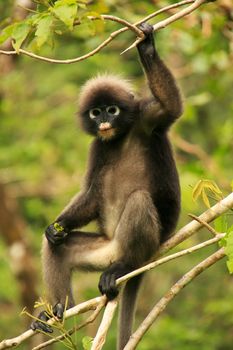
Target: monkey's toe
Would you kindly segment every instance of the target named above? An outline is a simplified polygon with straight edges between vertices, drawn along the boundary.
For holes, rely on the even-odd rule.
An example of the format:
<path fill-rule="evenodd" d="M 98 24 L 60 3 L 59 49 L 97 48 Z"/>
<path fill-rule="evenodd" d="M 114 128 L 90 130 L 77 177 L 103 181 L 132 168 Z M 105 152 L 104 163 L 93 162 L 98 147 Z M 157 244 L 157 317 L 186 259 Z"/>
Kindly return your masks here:
<path fill-rule="evenodd" d="M 62 320 L 64 315 L 64 310 L 65 308 L 63 304 L 61 303 L 57 303 L 53 308 L 53 312 L 54 316 L 60 320 Z"/>
<path fill-rule="evenodd" d="M 31 324 L 30 328 L 34 331 L 41 331 L 47 333 L 52 333 L 53 331 L 52 327 L 51 326 L 47 324 L 47 320 L 48 321 L 50 317 L 48 315 L 46 311 L 43 311 L 39 314 L 38 319 L 38 320 L 33 321 Z"/>
<path fill-rule="evenodd" d="M 107 271 L 103 273 L 100 278 L 99 284 L 98 286 L 101 293 L 101 294 L 105 294 L 107 296 L 108 300 L 112 300 L 118 296 L 119 291 L 116 285 L 116 280 L 117 278 L 115 274 L 110 273 Z"/>

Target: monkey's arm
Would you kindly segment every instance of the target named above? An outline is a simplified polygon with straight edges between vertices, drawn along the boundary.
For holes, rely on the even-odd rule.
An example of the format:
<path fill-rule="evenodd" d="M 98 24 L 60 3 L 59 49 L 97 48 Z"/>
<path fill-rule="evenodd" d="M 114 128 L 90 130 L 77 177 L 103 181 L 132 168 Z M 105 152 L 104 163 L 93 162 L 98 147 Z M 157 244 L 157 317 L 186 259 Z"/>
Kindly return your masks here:
<path fill-rule="evenodd" d="M 180 93 L 173 76 L 169 70 L 160 58 L 155 47 L 153 35 L 153 27 L 146 23 L 144 23 L 140 28 L 144 33 L 146 37 L 137 47 L 139 53 L 140 59 L 146 74 L 149 86 L 153 96 L 150 100 L 141 100 L 141 114 L 144 121 L 152 127 L 157 126 L 166 128 L 176 120 L 182 113 L 182 103 Z"/>
<path fill-rule="evenodd" d="M 98 210 L 97 201 L 91 190 L 83 192 L 75 197 L 62 212 L 54 222 L 48 226 L 45 232 L 46 237 L 50 243 L 57 245 L 64 243 L 68 235 L 73 229 L 81 227 L 87 224 L 98 217 Z"/>

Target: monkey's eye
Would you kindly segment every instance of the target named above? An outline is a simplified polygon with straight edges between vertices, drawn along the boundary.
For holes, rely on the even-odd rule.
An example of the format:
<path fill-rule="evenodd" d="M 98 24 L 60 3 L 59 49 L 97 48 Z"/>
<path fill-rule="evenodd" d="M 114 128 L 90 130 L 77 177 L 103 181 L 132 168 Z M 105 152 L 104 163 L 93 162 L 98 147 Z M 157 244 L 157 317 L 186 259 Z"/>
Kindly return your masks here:
<path fill-rule="evenodd" d="M 107 113 L 110 115 L 114 116 L 118 116 L 120 113 L 120 108 L 118 106 L 114 105 L 110 106 L 109 105 L 106 109 Z"/>
<path fill-rule="evenodd" d="M 101 109 L 99 108 L 94 108 L 89 111 L 89 116 L 91 119 L 95 119 L 97 117 L 101 114 Z"/>

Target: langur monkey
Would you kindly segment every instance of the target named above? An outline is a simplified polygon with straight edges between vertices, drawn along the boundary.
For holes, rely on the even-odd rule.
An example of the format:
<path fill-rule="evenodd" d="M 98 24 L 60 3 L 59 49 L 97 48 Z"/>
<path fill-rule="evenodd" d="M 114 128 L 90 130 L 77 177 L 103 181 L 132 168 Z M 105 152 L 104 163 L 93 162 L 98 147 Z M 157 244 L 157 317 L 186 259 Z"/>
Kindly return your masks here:
<path fill-rule="evenodd" d="M 99 290 L 110 300 L 117 296 L 116 279 L 150 261 L 157 251 L 161 243 L 165 241 L 174 230 L 178 219 L 180 208 L 180 189 L 177 171 L 167 133 L 170 126 L 182 113 L 182 104 L 179 90 L 171 73 L 160 58 L 154 45 L 153 28 L 145 22 L 140 28 L 145 33 L 145 39 L 137 45 L 137 49 L 149 86 L 150 96 L 145 98 L 136 98 L 129 83 L 118 77 L 105 75 L 89 80 L 82 89 L 79 101 L 79 116 L 83 129 L 94 137 L 90 152 L 88 168 L 83 189 L 68 205 L 51 225 L 46 230 L 43 242 L 42 255 L 44 281 L 48 292 L 49 300 L 54 307 L 54 313 L 58 318 L 62 318 L 66 299 L 68 296 L 68 307 L 74 305 L 71 284 L 71 276 L 74 269 L 93 271 L 103 271 L 99 283 Z M 141 276 L 137 276 L 127 282 L 122 292 L 119 327 L 118 350 L 122 350 L 130 337 L 138 288 L 141 281 Z M 90 233 L 77 230 L 94 220 L 98 222 L 98 233 Z M 40 329 L 51 333 L 51 327 L 39 321 L 34 321 L 31 329 Z M 45 321 L 49 316 L 43 311 L 39 317 Z"/>

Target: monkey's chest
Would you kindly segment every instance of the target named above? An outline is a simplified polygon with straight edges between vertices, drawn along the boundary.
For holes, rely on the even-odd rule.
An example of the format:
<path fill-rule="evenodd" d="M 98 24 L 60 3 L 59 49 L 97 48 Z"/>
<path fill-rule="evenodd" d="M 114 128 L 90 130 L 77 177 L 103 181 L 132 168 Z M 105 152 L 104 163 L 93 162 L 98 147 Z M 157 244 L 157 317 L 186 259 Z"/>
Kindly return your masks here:
<path fill-rule="evenodd" d="M 119 156 L 113 164 L 107 168 L 103 178 L 103 218 L 104 230 L 109 237 L 113 236 L 122 215 L 129 196 L 136 190 L 149 190 L 149 184 L 147 164 L 146 153 L 143 147 L 135 143 L 132 147 L 125 147 Z"/>

